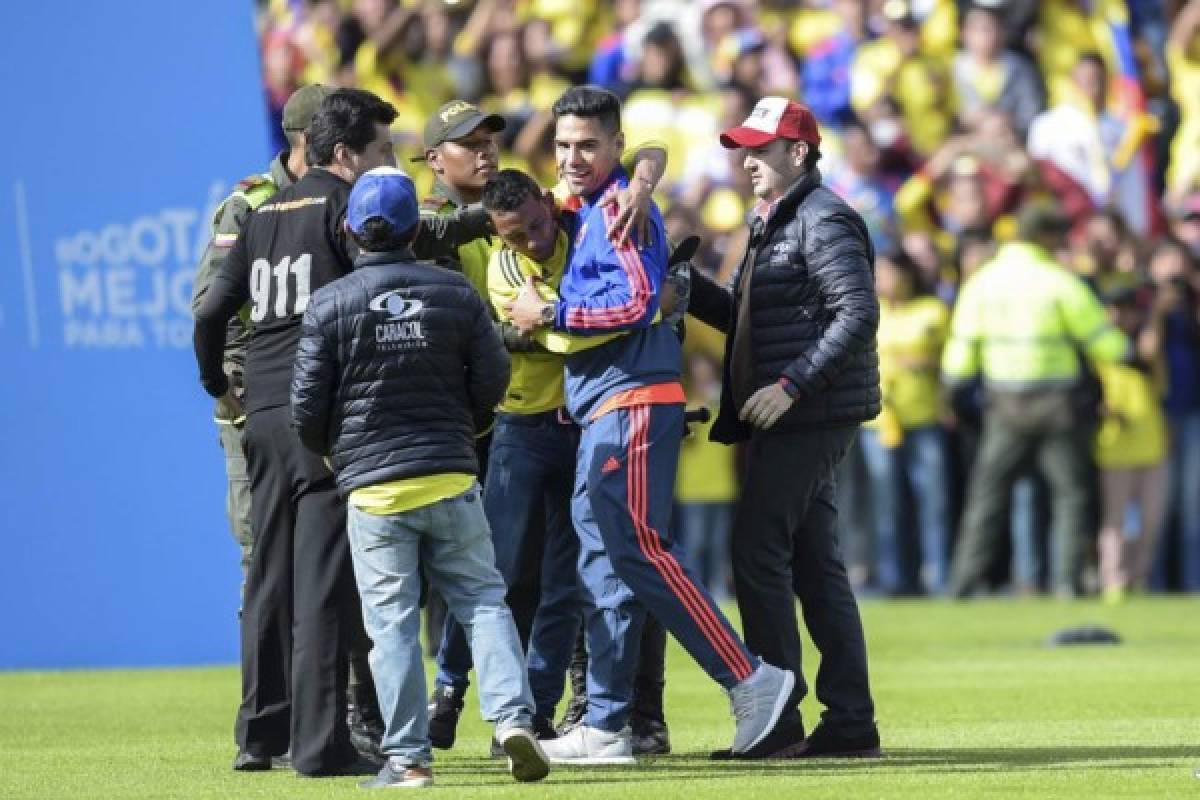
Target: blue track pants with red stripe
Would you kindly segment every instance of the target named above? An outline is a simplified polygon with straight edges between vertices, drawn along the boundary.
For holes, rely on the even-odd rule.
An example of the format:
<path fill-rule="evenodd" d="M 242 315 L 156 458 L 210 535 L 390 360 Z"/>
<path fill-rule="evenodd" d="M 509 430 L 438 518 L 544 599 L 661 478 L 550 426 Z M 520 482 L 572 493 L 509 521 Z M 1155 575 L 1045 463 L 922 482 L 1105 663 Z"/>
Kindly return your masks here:
<path fill-rule="evenodd" d="M 628 723 L 638 656 L 638 647 L 646 610 L 651 612 L 714 680 L 728 689 L 748 677 L 758 664 L 700 582 L 685 567 L 680 545 L 670 537 L 669 528 L 680 443 L 684 428 L 682 404 L 633 406 L 612 411 L 582 427 L 571 513 L 581 545 L 580 574 L 586 600 L 585 621 L 589 655 L 587 725 L 609 731 L 618 731 Z"/>

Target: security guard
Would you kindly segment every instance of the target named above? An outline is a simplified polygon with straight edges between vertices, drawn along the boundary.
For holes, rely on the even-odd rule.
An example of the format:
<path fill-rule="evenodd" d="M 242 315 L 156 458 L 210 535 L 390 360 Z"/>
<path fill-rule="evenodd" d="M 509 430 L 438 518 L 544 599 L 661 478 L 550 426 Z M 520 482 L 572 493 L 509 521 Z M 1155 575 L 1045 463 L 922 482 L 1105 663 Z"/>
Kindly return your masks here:
<path fill-rule="evenodd" d="M 1021 213 L 1018 240 L 1002 246 L 995 257 L 965 282 L 955 308 L 942 363 L 943 378 L 950 389 L 962 389 L 981 376 L 988 399 L 979 453 L 970 478 L 962 528 L 951 571 L 951 593 L 964 598 L 979 588 L 1001 547 L 1008 501 L 1014 481 L 1028 463 L 1036 463 L 1051 486 L 1053 509 L 1053 582 L 1056 593 L 1070 597 L 1077 593 L 1089 523 L 1088 504 L 1094 473 L 1092 454 L 1096 396 L 1087 392 L 1086 362 L 1109 363 L 1120 361 L 1130 349 L 1124 333 L 1111 325 L 1100 302 L 1082 280 L 1055 261 L 1054 255 L 1070 225 L 1069 220 L 1050 205 L 1033 203 Z"/>

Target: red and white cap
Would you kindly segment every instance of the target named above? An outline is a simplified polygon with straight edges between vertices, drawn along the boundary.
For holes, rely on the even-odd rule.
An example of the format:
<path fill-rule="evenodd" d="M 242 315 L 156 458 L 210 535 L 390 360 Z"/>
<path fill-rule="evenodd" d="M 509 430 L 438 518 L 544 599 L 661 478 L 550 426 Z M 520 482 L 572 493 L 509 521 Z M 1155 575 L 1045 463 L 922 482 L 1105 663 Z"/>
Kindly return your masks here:
<path fill-rule="evenodd" d="M 741 126 L 731 128 L 720 135 L 721 144 L 728 149 L 760 147 L 780 138 L 796 141 L 803 141 L 817 147 L 821 139 L 816 120 L 811 111 L 801 104 L 784 97 L 769 96 L 761 99 Z"/>

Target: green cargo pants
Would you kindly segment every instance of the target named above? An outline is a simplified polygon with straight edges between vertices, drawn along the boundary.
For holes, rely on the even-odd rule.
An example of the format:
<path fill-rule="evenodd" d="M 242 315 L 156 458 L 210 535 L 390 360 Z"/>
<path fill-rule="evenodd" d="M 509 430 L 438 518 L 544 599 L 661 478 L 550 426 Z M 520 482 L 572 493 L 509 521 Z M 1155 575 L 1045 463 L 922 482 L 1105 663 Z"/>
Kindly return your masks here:
<path fill-rule="evenodd" d="M 1052 586 L 1057 593 L 1072 594 L 1079 592 L 1091 521 L 1089 510 L 1094 472 L 1092 449 L 1094 430 L 1090 425 L 1080 425 L 1063 431 L 1033 432 L 1018 429 L 988 414 L 975 464 L 969 480 L 966 504 L 951 571 L 951 593 L 957 597 L 965 597 L 980 589 L 990 568 L 1002 549 L 1009 516 L 1009 503 L 1014 483 L 1027 465 L 1034 464 L 1045 478 L 1051 495 Z"/>
<path fill-rule="evenodd" d="M 231 423 L 218 422 L 218 427 L 221 446 L 224 452 L 227 480 L 226 509 L 233 537 L 241 552 L 241 567 L 243 579 L 243 592 L 246 573 L 249 568 L 253 546 L 253 539 L 251 523 L 251 498 L 247 468 L 242 442 L 242 428 Z"/>

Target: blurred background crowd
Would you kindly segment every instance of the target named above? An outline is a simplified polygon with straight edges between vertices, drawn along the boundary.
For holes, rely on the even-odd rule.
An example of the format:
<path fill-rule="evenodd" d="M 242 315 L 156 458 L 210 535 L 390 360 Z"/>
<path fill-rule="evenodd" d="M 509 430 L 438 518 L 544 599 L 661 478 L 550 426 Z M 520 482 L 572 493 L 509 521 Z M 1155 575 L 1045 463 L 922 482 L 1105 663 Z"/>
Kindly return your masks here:
<path fill-rule="evenodd" d="M 1087 588 L 1117 602 L 1129 591 L 1200 591 L 1200 71 L 1200 1 L 1145 0 L 268 0 L 258 10 L 267 103 L 277 132 L 283 104 L 296 87 L 314 82 L 371 89 L 399 109 L 396 143 L 401 160 L 421 154 L 420 131 L 441 103 L 462 97 L 506 118 L 500 165 L 527 169 L 547 185 L 555 183 L 550 106 L 566 87 L 586 82 L 610 88 L 623 99 L 627 144 L 665 143 L 670 161 L 657 197 L 672 239 L 696 233 L 703 239 L 696 265 L 728 279 L 744 249 L 750 188 L 737 152 L 720 148 L 718 131 L 742 122 L 760 96 L 781 93 L 807 104 L 822 124 L 822 176 L 865 218 L 877 249 L 877 279 L 883 312 L 878 340 L 886 411 L 863 431 L 840 480 L 843 547 L 857 589 L 888 596 L 943 595 L 984 410 L 979 393 L 943 391 L 940 354 L 960 284 L 1016 235 L 1016 220 L 1029 202 L 1053 202 L 1072 223 L 1057 260 L 1083 278 L 1138 347 L 1134 392 L 1120 375 L 1096 375 L 1093 507 L 1095 536 L 1085 548 Z M 728 594 L 727 547 L 737 486 L 736 451 L 709 443 L 703 430 L 685 441 L 679 472 L 677 525 L 697 569 L 719 598 Z M 990 573 L 993 586 L 1020 594 L 1054 590 L 1048 488 L 1034 467 L 1012 490 L 1009 535 Z M 720 336 L 689 321 L 687 374 L 691 402 L 715 406 L 720 386 Z M 1136 545 L 1146 566 L 1132 574 L 1107 574 L 1099 567 L 1102 548 Z M 1105 492 L 1107 474 L 1138 474 L 1137 491 Z M 431 187 L 432 175 L 417 167 L 418 186 Z"/>

